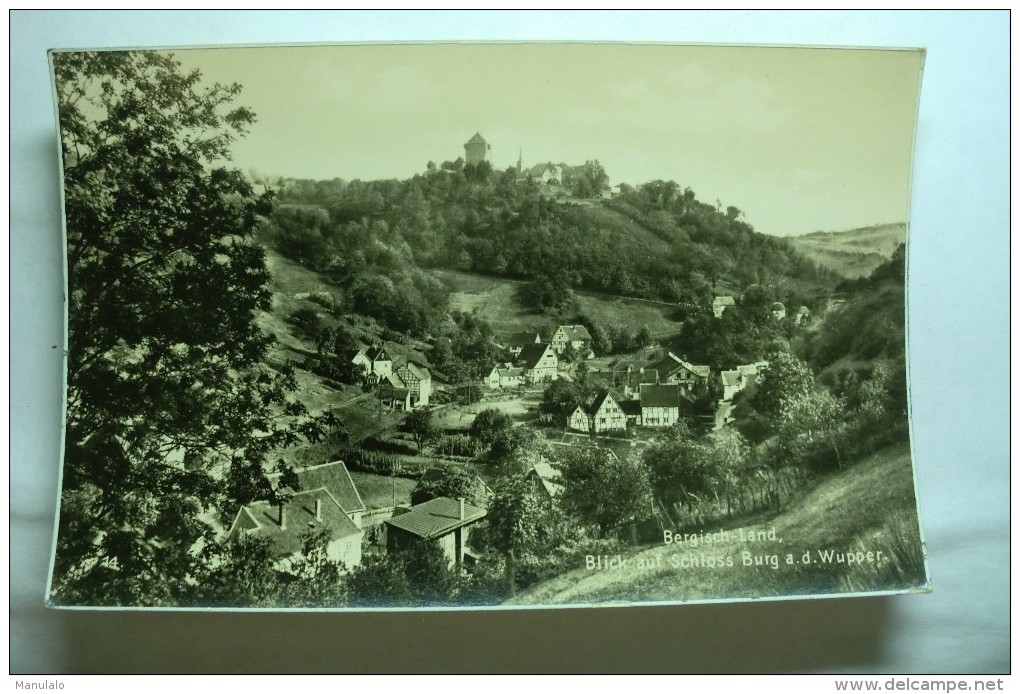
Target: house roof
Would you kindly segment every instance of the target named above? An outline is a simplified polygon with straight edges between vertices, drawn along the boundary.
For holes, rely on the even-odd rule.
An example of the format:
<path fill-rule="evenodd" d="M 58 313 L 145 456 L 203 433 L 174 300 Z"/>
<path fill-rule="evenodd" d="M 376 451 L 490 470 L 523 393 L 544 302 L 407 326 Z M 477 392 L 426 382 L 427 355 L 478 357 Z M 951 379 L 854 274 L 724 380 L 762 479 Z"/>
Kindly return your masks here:
<path fill-rule="evenodd" d="M 302 489 L 313 489 L 321 487 L 327 489 L 338 502 L 343 510 L 348 513 L 364 511 L 366 507 L 344 461 L 337 460 L 332 462 L 300 469 L 295 471 Z"/>
<path fill-rule="evenodd" d="M 678 357 L 671 352 L 667 356 L 661 360 L 652 367 L 666 377 L 682 368 L 686 369 L 698 376 L 704 378 L 709 378 L 711 373 L 710 367 L 706 365 L 694 365 Z"/>
<path fill-rule="evenodd" d="M 611 400 L 618 405 L 617 401 L 614 399 L 609 391 L 602 391 L 591 403 L 587 410 L 590 415 L 594 416 L 604 404 L 606 400 Z"/>
<path fill-rule="evenodd" d="M 557 332 L 563 332 L 569 341 L 590 341 L 592 337 L 584 325 L 563 325 L 558 327 Z"/>
<path fill-rule="evenodd" d="M 799 315 L 810 315 L 810 311 L 807 307 L 802 305 L 798 308 L 797 313 Z"/>
<path fill-rule="evenodd" d="M 651 407 L 677 407 L 690 401 L 682 393 L 678 384 L 664 384 L 658 385 L 642 384 L 640 387 L 640 400 L 642 408 Z"/>
<path fill-rule="evenodd" d="M 374 350 L 371 356 L 372 361 L 392 361 L 388 354 L 384 348 L 380 346 L 380 347 Z"/>
<path fill-rule="evenodd" d="M 756 376 L 759 370 L 765 363 L 753 363 L 751 364 L 738 365 L 736 369 L 741 375 L 746 377 L 751 376 Z"/>
<path fill-rule="evenodd" d="M 507 347 L 522 347 L 529 344 L 533 344 L 541 342 L 540 334 L 536 332 L 515 332 L 510 335 L 507 341 Z"/>
<path fill-rule="evenodd" d="M 407 400 L 412 392 L 409 389 L 405 387 L 404 388 L 391 386 L 382 386 L 379 393 L 381 398 L 391 398 L 399 400 Z"/>
<path fill-rule="evenodd" d="M 333 496 L 324 487 L 297 492 L 283 505 L 284 524 L 281 528 L 279 521 L 279 506 L 265 501 L 256 501 L 240 509 L 228 534 L 228 539 L 235 539 L 244 533 L 269 540 L 274 556 L 287 556 L 301 552 L 306 532 L 325 526 L 330 529 L 330 536 L 333 540 L 360 534 L 360 530 L 347 515 Z M 315 510 L 317 500 L 321 513 L 320 519 L 316 519 Z"/>
<path fill-rule="evenodd" d="M 486 140 L 481 136 L 479 132 L 476 132 L 464 145 L 477 144 L 487 144 Z"/>
<path fill-rule="evenodd" d="M 416 378 L 420 380 L 427 380 L 431 379 L 431 375 L 429 371 L 426 367 L 417 364 L 413 362 L 408 362 L 397 369 L 399 370 L 397 371 L 405 369 Z"/>
<path fill-rule="evenodd" d="M 724 386 L 738 386 L 742 375 L 739 370 L 729 370 L 721 372 L 721 379 Z"/>
<path fill-rule="evenodd" d="M 639 416 L 641 413 L 641 401 L 638 399 L 631 399 L 629 400 L 620 400 L 618 403 L 626 416 Z"/>
<path fill-rule="evenodd" d="M 499 377 L 509 378 L 516 377 L 521 377 L 524 373 L 524 369 L 520 367 L 504 366 L 497 366 L 492 370 L 496 372 Z"/>
<path fill-rule="evenodd" d="M 562 492 L 563 488 L 561 481 L 562 475 L 561 471 L 547 462 L 537 462 L 532 464 L 532 471 L 550 496 L 555 496 Z"/>
<path fill-rule="evenodd" d="M 519 357 L 525 369 L 530 369 L 535 368 L 539 362 L 550 348 L 549 343 L 535 343 L 524 346 Z"/>
<path fill-rule="evenodd" d="M 485 517 L 486 510 L 464 502 L 464 515 L 460 516 L 460 501 L 444 497 L 439 497 L 413 507 L 406 513 L 387 519 L 386 524 L 426 539 L 440 537 L 460 527 L 474 523 Z"/>
<path fill-rule="evenodd" d="M 714 297 L 713 302 L 713 307 L 726 306 L 735 306 L 735 300 L 733 296 L 725 295 Z"/>

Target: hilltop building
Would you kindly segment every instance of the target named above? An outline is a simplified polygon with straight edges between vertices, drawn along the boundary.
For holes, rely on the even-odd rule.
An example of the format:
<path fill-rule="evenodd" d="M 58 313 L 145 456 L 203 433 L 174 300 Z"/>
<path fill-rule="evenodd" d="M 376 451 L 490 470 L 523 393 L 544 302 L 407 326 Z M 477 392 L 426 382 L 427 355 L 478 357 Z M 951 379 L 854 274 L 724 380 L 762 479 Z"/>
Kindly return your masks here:
<path fill-rule="evenodd" d="M 488 155 L 491 147 L 477 131 L 474 136 L 464 144 L 465 154 L 465 164 L 472 166 L 476 165 L 488 160 Z"/>

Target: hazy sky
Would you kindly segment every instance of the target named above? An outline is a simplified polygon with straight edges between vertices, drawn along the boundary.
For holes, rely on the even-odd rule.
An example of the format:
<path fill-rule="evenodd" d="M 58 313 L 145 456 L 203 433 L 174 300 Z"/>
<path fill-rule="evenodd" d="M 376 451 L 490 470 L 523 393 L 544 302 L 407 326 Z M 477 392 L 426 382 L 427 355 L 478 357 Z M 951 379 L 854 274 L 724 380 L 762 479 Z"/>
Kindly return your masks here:
<path fill-rule="evenodd" d="M 448 44 L 191 50 L 176 52 L 186 66 L 199 68 L 208 80 L 241 83 L 245 88 L 238 102 L 254 109 L 260 119 L 248 137 L 234 146 L 234 163 L 264 173 L 314 179 L 405 178 L 424 170 L 430 159 L 437 163 L 463 156 L 463 144 L 478 130 L 491 145 L 491 161 L 498 170 L 515 164 L 521 149 L 526 166 L 546 160 L 576 164 L 598 158 L 614 183 L 669 179 L 694 190 L 700 200 L 738 206 L 757 231 L 781 236 L 907 220 L 910 164 L 922 52 L 601 44 Z"/>

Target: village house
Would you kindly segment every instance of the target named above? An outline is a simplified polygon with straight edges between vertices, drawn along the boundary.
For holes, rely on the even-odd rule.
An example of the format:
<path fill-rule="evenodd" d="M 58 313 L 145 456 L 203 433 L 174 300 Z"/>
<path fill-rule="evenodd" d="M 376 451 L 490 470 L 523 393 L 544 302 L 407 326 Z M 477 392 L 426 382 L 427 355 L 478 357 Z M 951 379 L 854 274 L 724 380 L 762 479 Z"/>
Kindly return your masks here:
<path fill-rule="evenodd" d="M 786 316 L 786 309 L 784 305 L 780 302 L 774 302 L 771 306 L 771 310 L 773 317 L 777 320 L 783 320 Z"/>
<path fill-rule="evenodd" d="M 712 306 L 714 317 L 721 318 L 726 308 L 731 307 L 735 305 L 735 300 L 733 296 L 723 295 L 714 297 Z"/>
<path fill-rule="evenodd" d="M 342 562 L 348 570 L 360 565 L 363 533 L 343 509 L 340 504 L 325 487 L 294 492 L 284 503 L 272 504 L 267 501 L 256 501 L 242 507 L 238 512 L 227 534 L 228 541 L 236 541 L 245 536 L 267 540 L 278 570 L 289 573 L 293 568 L 293 562 L 300 558 L 306 537 L 310 533 L 325 529 L 327 533 L 326 553 L 329 559 Z"/>
<path fill-rule="evenodd" d="M 378 394 L 382 407 L 392 410 L 401 411 L 409 411 L 412 409 L 411 400 L 411 392 L 408 388 L 395 385 L 391 382 L 383 383 L 379 388 Z M 391 379 L 398 382 L 400 379 Z"/>
<path fill-rule="evenodd" d="M 515 359 L 519 358 L 521 352 L 524 347 L 531 344 L 536 344 L 541 342 L 541 335 L 537 332 L 518 332 L 512 334 L 507 341 L 506 349 L 511 358 Z"/>
<path fill-rule="evenodd" d="M 684 393 L 691 394 L 699 386 L 707 382 L 711 375 L 711 368 L 706 365 L 693 365 L 669 351 L 668 356 L 659 361 L 650 368 L 658 372 L 658 384 L 679 384 Z"/>
<path fill-rule="evenodd" d="M 375 376 L 379 381 L 384 380 L 390 376 L 392 372 L 393 361 L 384 347 L 380 346 L 371 351 L 369 356 L 371 363 L 371 374 Z"/>
<path fill-rule="evenodd" d="M 428 368 L 409 361 L 398 366 L 395 371 L 395 375 L 403 387 L 408 389 L 410 393 L 410 403 L 412 408 L 429 405 L 432 388 L 431 374 Z"/>
<path fill-rule="evenodd" d="M 559 496 L 563 490 L 561 471 L 542 459 L 541 461 L 532 463 L 531 468 L 528 473 L 528 478 L 532 481 L 535 491 L 540 496 L 550 500 Z"/>
<path fill-rule="evenodd" d="M 355 365 L 360 371 L 363 377 L 369 376 L 373 372 L 372 361 L 364 350 L 359 348 L 351 359 L 351 363 Z"/>
<path fill-rule="evenodd" d="M 807 307 L 802 305 L 798 308 L 796 313 L 794 319 L 795 324 L 800 325 L 804 325 L 810 318 L 810 311 Z"/>
<path fill-rule="evenodd" d="M 643 422 L 642 417 L 642 412 L 640 399 L 632 399 L 620 400 L 619 405 L 624 414 L 628 426 L 642 426 Z"/>
<path fill-rule="evenodd" d="M 579 354 L 586 358 L 590 358 L 594 356 L 591 350 L 592 339 L 585 325 L 560 325 L 556 330 L 551 341 L 553 349 L 558 355 L 562 355 L 569 345 Z"/>
<path fill-rule="evenodd" d="M 568 418 L 568 428 L 597 434 L 612 431 L 625 431 L 627 422 L 626 415 L 617 402 L 609 392 L 604 391 L 587 407 L 579 405 Z"/>
<path fill-rule="evenodd" d="M 742 389 L 741 373 L 736 370 L 725 370 L 720 373 L 720 377 L 723 389 L 722 399 L 727 401 L 732 399 L 734 395 Z"/>
<path fill-rule="evenodd" d="M 429 541 L 437 542 L 447 557 L 451 567 L 463 564 L 468 548 L 472 527 L 486 516 L 486 510 L 468 503 L 463 499 L 456 500 L 445 497 L 439 497 L 413 507 L 385 521 L 387 532 L 387 552 L 392 553 Z"/>
<path fill-rule="evenodd" d="M 325 488 L 339 504 L 343 510 L 359 528 L 363 527 L 362 516 L 366 509 L 365 504 L 344 461 L 337 460 L 327 463 L 301 468 L 295 470 L 300 488 L 305 489 Z M 275 474 L 268 476 L 273 485 L 278 483 L 279 475 Z"/>
<path fill-rule="evenodd" d="M 723 388 L 723 392 L 722 401 L 730 401 L 737 393 L 743 390 L 750 385 L 756 382 L 759 371 L 762 367 L 766 366 L 768 362 L 762 361 L 748 364 L 738 365 L 735 369 L 723 371 L 720 375 Z"/>
<path fill-rule="evenodd" d="M 557 356 L 551 345 L 547 343 L 538 343 L 529 345 L 522 349 L 520 357 L 520 365 L 523 369 L 526 383 L 531 384 L 550 382 L 558 377 L 558 361 Z"/>
<path fill-rule="evenodd" d="M 653 368 L 643 368 L 635 369 L 626 374 L 626 380 L 622 383 L 623 395 L 626 398 L 630 398 L 637 397 L 641 384 L 655 384 L 659 383 L 659 372 Z"/>
<path fill-rule="evenodd" d="M 656 385 L 642 385 L 640 389 L 641 417 L 643 426 L 656 427 L 666 427 L 671 426 L 679 420 L 682 414 L 690 414 L 693 403 L 683 394 L 680 384 L 660 384 Z"/>
<path fill-rule="evenodd" d="M 483 381 L 484 384 L 492 388 L 511 388 L 521 386 L 525 384 L 525 370 L 521 367 L 512 366 L 509 362 L 503 364 L 494 366 L 492 370 Z"/>

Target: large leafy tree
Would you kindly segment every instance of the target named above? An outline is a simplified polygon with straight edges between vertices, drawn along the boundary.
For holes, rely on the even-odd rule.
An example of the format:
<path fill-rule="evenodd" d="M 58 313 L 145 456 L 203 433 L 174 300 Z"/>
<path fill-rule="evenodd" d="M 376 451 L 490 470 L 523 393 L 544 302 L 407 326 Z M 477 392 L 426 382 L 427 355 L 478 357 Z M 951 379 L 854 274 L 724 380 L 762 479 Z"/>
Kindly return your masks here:
<path fill-rule="evenodd" d="M 263 366 L 270 340 L 256 325 L 256 313 L 270 306 L 269 276 L 262 249 L 251 240 L 261 215 L 269 210 L 270 196 L 256 194 L 240 172 L 226 167 L 230 145 L 255 120 L 252 111 L 234 105 L 240 86 L 203 85 L 198 72 L 185 72 L 171 55 L 157 52 L 55 53 L 53 57 L 63 149 L 68 291 L 67 411 L 64 470 L 53 600 L 64 603 L 176 605 L 189 600 L 202 569 L 202 548 L 215 540 L 210 519 L 218 507 L 251 500 L 227 498 L 225 478 L 243 471 L 253 480 L 232 479 L 230 489 L 265 492 L 262 464 L 274 450 L 316 430 L 299 405 L 288 398 L 294 375 Z"/>

